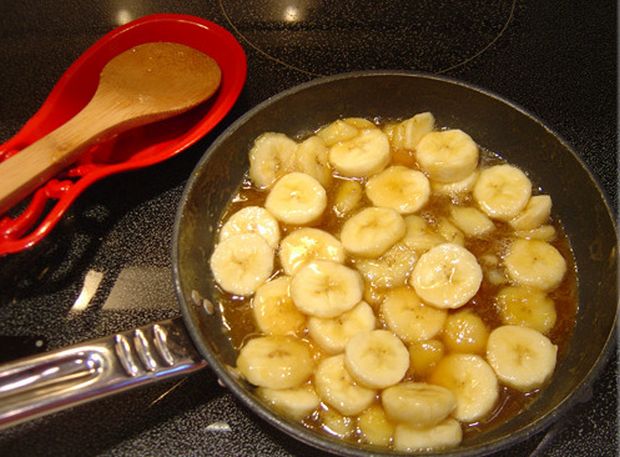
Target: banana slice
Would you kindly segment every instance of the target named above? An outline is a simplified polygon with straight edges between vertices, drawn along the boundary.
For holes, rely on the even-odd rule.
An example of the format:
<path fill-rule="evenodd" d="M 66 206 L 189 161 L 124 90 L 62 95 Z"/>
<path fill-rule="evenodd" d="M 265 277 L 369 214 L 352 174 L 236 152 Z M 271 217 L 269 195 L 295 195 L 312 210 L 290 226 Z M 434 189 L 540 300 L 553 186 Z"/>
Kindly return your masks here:
<path fill-rule="evenodd" d="M 258 137 L 255 141 L 249 153 L 249 157 L 250 167 L 249 172 L 250 178 L 255 186 L 260 189 L 267 189 L 279 178 L 292 170 L 295 158 L 295 154 L 297 147 L 297 143 L 282 133 L 267 132 Z"/>
<path fill-rule="evenodd" d="M 500 266 L 500 260 L 496 255 L 492 254 L 484 254 L 479 257 L 479 260 L 485 277 L 490 284 L 498 286 L 505 284 L 509 281 L 504 271 Z"/>
<path fill-rule="evenodd" d="M 255 233 L 247 233 L 228 237 L 219 243 L 215 248 L 210 260 L 210 266 L 214 277 L 219 286 L 227 292 L 237 295 L 247 296 L 255 292 L 257 288 L 269 278 L 273 270 L 274 251 L 263 237 Z"/>
<path fill-rule="evenodd" d="M 330 319 L 310 317 L 308 321 L 308 326 L 309 336 L 325 351 L 331 354 L 335 354 L 343 352 L 348 341 L 354 336 L 359 333 L 371 331 L 375 328 L 375 316 L 371 307 L 366 302 L 362 301 L 352 309 L 335 318 Z"/>
<path fill-rule="evenodd" d="M 343 119 L 344 122 L 354 127 L 359 130 L 378 128 L 374 123 L 367 119 L 359 117 L 352 117 Z"/>
<path fill-rule="evenodd" d="M 347 220 L 343 226 L 340 239 L 346 251 L 358 256 L 374 258 L 382 255 L 392 246 L 402 238 L 405 233 L 406 229 L 405 223 L 401 215 L 392 209 L 371 207 L 362 210 Z"/>
<path fill-rule="evenodd" d="M 398 383 L 404 376 L 409 366 L 409 354 L 402 341 L 391 332 L 384 330 L 374 330 L 369 332 L 359 333 L 346 343 L 344 360 L 347 371 L 359 382 L 363 385 L 372 388 L 384 388 Z"/>
<path fill-rule="evenodd" d="M 341 175 L 351 177 L 364 177 L 372 175 L 379 172 L 385 168 L 389 162 L 390 158 L 390 151 L 388 139 L 386 135 L 378 129 L 368 129 L 360 131 L 360 134 L 349 140 L 339 142 L 331 146 L 329 153 L 329 160 L 332 165 Z"/>
<path fill-rule="evenodd" d="M 374 390 L 358 385 L 353 379 L 345 367 L 344 362 L 344 355 L 337 355 L 322 360 L 316 370 L 314 376 L 314 385 L 318 394 L 323 401 L 345 415 L 355 415 L 367 408 L 374 402 L 376 394 Z"/>
<path fill-rule="evenodd" d="M 410 215 L 405 217 L 406 231 L 403 241 L 404 244 L 420 254 L 425 252 L 436 246 L 445 242 L 445 239 L 440 235 L 432 230 L 431 226 L 427 223 L 425 219 L 418 215 Z"/>
<path fill-rule="evenodd" d="M 222 227 L 220 231 L 220 242 L 231 236 L 246 233 L 255 233 L 263 237 L 267 242 L 271 248 L 276 249 L 280 240 L 280 233 L 278 221 L 264 208 L 257 206 L 250 206 L 242 209 L 233 214 Z"/>
<path fill-rule="evenodd" d="M 443 340 L 447 349 L 452 352 L 485 354 L 489 331 L 486 325 L 479 316 L 470 310 L 465 310 L 450 315 L 446 320 L 443 332 Z"/>
<path fill-rule="evenodd" d="M 423 136 L 416 148 L 416 158 L 421 169 L 428 175 L 431 180 L 443 183 L 448 183 L 460 181 L 466 178 L 476 170 L 479 156 L 478 146 L 469 135 L 458 129 L 431 132 Z"/>
<path fill-rule="evenodd" d="M 306 174 L 298 172 L 293 172 L 285 175 L 276 182 L 266 199 L 265 204 L 265 208 L 274 216 L 279 220 L 287 224 L 296 225 L 302 225 L 310 223 L 316 220 L 321 216 L 327 205 L 327 200 L 326 191 L 316 179 Z"/>
<path fill-rule="evenodd" d="M 500 380 L 505 384 L 523 392 L 529 392 L 541 386 L 552 374 L 556 366 L 557 346 L 553 345 L 550 340 L 541 333 L 533 329 L 519 326 L 501 326 L 492 331 L 489 337 L 487 352 L 487 359 Z"/>
<path fill-rule="evenodd" d="M 473 198 L 481 209 L 491 218 L 506 221 L 510 220 L 519 214 L 526 206 L 530 199 L 532 186 L 530 180 L 521 170 L 514 166 L 506 164 L 501 165 L 496 165 L 482 170 L 473 190 Z"/>
<path fill-rule="evenodd" d="M 257 290 L 252 300 L 252 308 L 255 321 L 259 330 L 266 334 L 273 335 L 292 335 L 299 334 L 305 327 L 306 318 L 295 306 L 290 295 L 290 286 L 291 278 L 287 276 L 281 276 L 260 286 Z"/>
<path fill-rule="evenodd" d="M 420 298 L 426 302 L 440 308 L 457 308 L 464 305 L 477 293 L 482 281 L 482 271 L 474 255 L 464 248 L 456 244 L 446 243 L 437 246 L 423 254 L 416 264 L 409 281 Z"/>
<path fill-rule="evenodd" d="M 404 243 L 397 243 L 379 258 L 375 259 L 361 259 L 355 262 L 355 266 L 362 275 L 366 282 L 370 283 L 372 287 L 383 288 L 389 288 L 401 286 L 405 284 L 410 274 L 417 259 L 417 254 Z"/>
<path fill-rule="evenodd" d="M 501 289 L 496 298 L 496 304 L 503 324 L 523 326 L 532 328 L 544 334 L 548 333 L 555 325 L 557 317 L 554 301 L 542 291 L 533 288 L 520 286 L 509 286 Z"/>
<path fill-rule="evenodd" d="M 431 181 L 431 189 L 434 194 L 441 195 L 446 195 L 453 198 L 467 194 L 472 191 L 479 176 L 479 171 L 475 169 L 475 171 L 463 179 L 459 181 L 448 183 L 444 183 L 433 181 Z"/>
<path fill-rule="evenodd" d="M 456 406 L 456 399 L 452 391 L 440 386 L 426 383 L 406 382 L 385 389 L 381 395 L 382 403 L 387 415 L 391 420 L 418 428 L 426 428 L 434 426 L 446 419 Z"/>
<path fill-rule="evenodd" d="M 430 383 L 442 386 L 452 391 L 456 398 L 457 405 L 453 415 L 457 420 L 467 423 L 474 422 L 485 417 L 494 408 L 499 396 L 499 385 L 494 371 L 481 356 L 470 354 L 450 354 L 441 360 L 429 378 Z"/>
<path fill-rule="evenodd" d="M 316 179 L 323 187 L 327 188 L 331 184 L 332 178 L 332 174 L 329 163 L 328 158 L 329 151 L 323 140 L 320 137 L 315 135 L 308 138 L 299 144 L 295 154 L 293 167 L 295 171 L 301 172 L 309 175 Z"/>
<path fill-rule="evenodd" d="M 466 207 L 452 206 L 450 212 L 451 219 L 454 223 L 466 236 L 476 238 L 486 236 L 496 228 L 492 220 L 490 219 L 483 213 L 477 209 L 472 207 Z"/>
<path fill-rule="evenodd" d="M 329 260 L 338 263 L 344 263 L 345 259 L 345 253 L 342 244 L 333 236 L 325 231 L 313 228 L 301 228 L 291 233 L 283 239 L 280 245 L 279 256 L 282 267 L 287 275 L 294 275 L 305 262 L 312 260 Z"/>
<path fill-rule="evenodd" d="M 333 208 L 334 213 L 339 217 L 343 217 L 353 212 L 360 204 L 363 196 L 363 187 L 359 182 L 355 181 L 343 180 L 345 181 L 341 181 L 335 193 Z"/>
<path fill-rule="evenodd" d="M 403 149 L 414 150 L 418 145 L 422 138 L 433 130 L 435 125 L 435 119 L 431 112 L 425 112 L 417 114 L 395 125 L 389 130 L 390 134 L 390 143 L 393 149 Z"/>
<path fill-rule="evenodd" d="M 452 418 L 449 418 L 441 423 L 431 428 L 421 429 L 403 424 L 396 425 L 394 436 L 394 446 L 395 450 L 404 452 L 427 451 L 432 451 L 454 447 L 460 444 L 462 440 L 462 431 L 460 423 Z"/>
<path fill-rule="evenodd" d="M 351 435 L 354 430 L 354 419 L 350 417 L 344 416 L 337 411 L 336 409 L 322 405 L 322 406 L 319 412 L 319 417 L 322 429 L 330 434 L 340 438 L 345 438 Z"/>
<path fill-rule="evenodd" d="M 426 378 L 433 370 L 439 361 L 444 355 L 445 350 L 444 345 L 440 340 L 434 339 L 433 339 L 411 343 L 408 348 L 410 356 L 410 370 L 416 378 Z"/>
<path fill-rule="evenodd" d="M 519 230 L 515 231 L 515 236 L 529 240 L 536 240 L 550 242 L 556 239 L 556 230 L 552 225 L 546 224 L 530 230 Z"/>
<path fill-rule="evenodd" d="M 549 219 L 552 207 L 552 201 L 550 196 L 546 195 L 538 195 L 536 196 L 532 196 L 522 212 L 508 222 L 516 230 L 532 230 L 546 223 Z"/>
<path fill-rule="evenodd" d="M 363 441 L 369 444 L 377 446 L 388 446 L 392 438 L 394 432 L 395 426 L 388 420 L 384 410 L 380 405 L 374 404 L 360 414 L 357 422 L 358 428 L 361 433 Z"/>
<path fill-rule="evenodd" d="M 443 237 L 446 242 L 464 246 L 465 240 L 465 236 L 462 231 L 453 224 L 445 217 L 440 217 L 437 221 L 437 232 Z"/>
<path fill-rule="evenodd" d="M 343 120 L 337 120 L 326 126 L 320 129 L 317 134 L 325 143 L 329 147 L 341 142 L 350 140 L 359 135 L 359 129 L 350 123 Z"/>
<path fill-rule="evenodd" d="M 314 366 L 311 353 L 307 344 L 297 338 L 289 336 L 262 336 L 250 340 L 241 350 L 237 360 L 237 367 L 239 371 L 251 384 L 272 389 L 288 389 L 297 387 L 309 379 L 312 374 Z"/>
<path fill-rule="evenodd" d="M 510 278 L 518 284 L 537 288 L 543 290 L 550 290 L 554 289 L 561 283 L 567 268 L 565 260 L 556 248 L 545 241 L 517 239 L 512 243 L 507 254 L 504 259 L 504 265 Z"/>
<path fill-rule="evenodd" d="M 330 318 L 338 316 L 354 307 L 362 299 L 363 283 L 359 273 L 343 265 L 334 262 L 323 260 L 316 260 L 305 263 L 293 277 L 290 289 L 293 301 L 299 310 L 308 315 L 324 318 Z"/>
<path fill-rule="evenodd" d="M 256 394 L 266 402 L 274 409 L 282 414 L 295 420 L 300 420 L 308 416 L 319 407 L 320 400 L 314 389 L 311 385 L 303 385 L 303 386 L 291 389 L 286 389 L 278 390 L 262 387 L 256 388 Z"/>
<path fill-rule="evenodd" d="M 381 306 L 381 313 L 388 327 L 392 331 L 403 340 L 408 343 L 425 340 L 435 337 L 443 328 L 448 313 L 444 309 L 439 309 L 423 304 L 414 291 L 406 287 L 401 287 L 388 292 Z"/>
<path fill-rule="evenodd" d="M 388 168 L 370 178 L 366 185 L 366 193 L 371 202 L 376 206 L 391 208 L 402 214 L 408 214 L 416 212 L 420 209 L 428 202 L 430 195 L 430 185 L 428 180 L 424 174 L 418 171 L 403 166 L 397 165 Z"/>

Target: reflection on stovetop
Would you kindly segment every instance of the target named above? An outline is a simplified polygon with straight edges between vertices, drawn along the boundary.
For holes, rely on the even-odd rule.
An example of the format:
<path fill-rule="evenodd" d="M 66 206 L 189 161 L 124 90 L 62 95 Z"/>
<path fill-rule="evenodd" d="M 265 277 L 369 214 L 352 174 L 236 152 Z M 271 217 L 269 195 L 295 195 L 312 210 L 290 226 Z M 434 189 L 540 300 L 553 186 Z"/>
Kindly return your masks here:
<path fill-rule="evenodd" d="M 516 0 L 462 2 L 457 0 L 441 2 L 422 1 L 418 2 L 405 1 L 359 3 L 354 0 L 335 2 L 302 0 L 241 2 L 229 0 L 219 0 L 220 7 L 230 27 L 238 33 L 247 44 L 265 56 L 291 68 L 312 75 L 318 75 L 366 69 L 404 69 L 443 73 L 465 64 L 480 55 L 497 41 L 509 25 L 514 13 Z"/>

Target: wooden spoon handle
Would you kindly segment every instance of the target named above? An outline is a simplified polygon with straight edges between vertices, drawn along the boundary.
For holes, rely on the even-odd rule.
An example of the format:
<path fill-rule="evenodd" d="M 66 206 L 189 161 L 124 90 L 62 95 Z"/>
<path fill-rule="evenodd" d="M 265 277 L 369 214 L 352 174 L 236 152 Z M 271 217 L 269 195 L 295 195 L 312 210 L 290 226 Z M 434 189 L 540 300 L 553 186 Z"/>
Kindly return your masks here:
<path fill-rule="evenodd" d="M 99 120 L 94 117 L 89 105 L 66 123 L 0 164 L 0 215 L 7 211 L 41 185 L 51 178 L 76 159 L 78 154 L 83 148 L 97 139 L 106 128 L 101 122 L 105 123 L 105 119 Z"/>

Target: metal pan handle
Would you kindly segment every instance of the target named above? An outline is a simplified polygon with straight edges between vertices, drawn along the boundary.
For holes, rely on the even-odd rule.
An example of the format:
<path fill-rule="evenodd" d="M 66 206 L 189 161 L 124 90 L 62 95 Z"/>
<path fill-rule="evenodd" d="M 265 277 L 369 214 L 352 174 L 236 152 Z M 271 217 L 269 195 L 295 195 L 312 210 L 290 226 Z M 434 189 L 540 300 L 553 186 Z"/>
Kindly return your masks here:
<path fill-rule="evenodd" d="M 0 367 L 0 429 L 40 416 L 118 392 L 164 379 L 197 371 L 207 365 L 194 347 L 181 318 L 160 322 L 117 334 L 35 356 L 21 359 Z"/>

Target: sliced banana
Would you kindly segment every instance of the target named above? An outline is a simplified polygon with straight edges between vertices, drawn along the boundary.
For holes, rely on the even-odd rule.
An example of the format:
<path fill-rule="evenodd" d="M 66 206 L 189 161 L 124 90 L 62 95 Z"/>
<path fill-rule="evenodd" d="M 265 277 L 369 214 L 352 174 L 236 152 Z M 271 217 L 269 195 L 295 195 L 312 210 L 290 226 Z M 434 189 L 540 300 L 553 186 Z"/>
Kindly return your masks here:
<path fill-rule="evenodd" d="M 556 229 L 552 225 L 546 224 L 530 230 L 519 230 L 515 231 L 515 236 L 529 240 L 536 240 L 550 242 L 556 239 Z"/>
<path fill-rule="evenodd" d="M 400 339 L 391 332 L 384 330 L 374 330 L 369 332 L 359 333 L 350 339 L 346 345 L 344 359 L 346 368 L 353 378 L 365 386 L 372 388 L 384 388 L 398 383 L 404 376 L 409 366 L 409 353 Z"/>
<path fill-rule="evenodd" d="M 422 255 L 415 266 L 409 282 L 414 288 L 419 297 L 426 302 L 440 308 L 457 308 L 464 305 L 477 293 L 482 281 L 482 271 L 474 255 L 458 244 L 444 243 L 433 248 Z"/>
<path fill-rule="evenodd" d="M 263 237 L 267 242 L 271 248 L 276 249 L 280 240 L 280 231 L 278 221 L 264 208 L 257 206 L 250 206 L 242 209 L 233 214 L 222 227 L 220 231 L 220 242 L 231 236 L 246 233 L 255 233 Z"/>
<path fill-rule="evenodd" d="M 325 143 L 329 147 L 330 147 L 340 142 L 351 140 L 359 134 L 359 129 L 350 123 L 343 120 L 337 120 L 320 129 L 317 134 Z"/>
<path fill-rule="evenodd" d="M 457 227 L 451 223 L 449 219 L 445 217 L 440 217 L 437 221 L 437 232 L 443 237 L 446 242 L 464 246 L 465 240 L 465 236 L 463 232 Z"/>
<path fill-rule="evenodd" d="M 347 220 L 343 226 L 340 239 L 346 251 L 359 256 L 372 258 L 381 256 L 392 246 L 402 238 L 405 233 L 406 229 L 405 223 L 401 215 L 393 209 L 370 207 L 362 210 Z"/>
<path fill-rule="evenodd" d="M 293 225 L 302 225 L 310 223 L 316 220 L 321 216 L 327 205 L 327 200 L 326 191 L 316 179 L 306 174 L 298 172 L 293 172 L 283 176 L 274 185 L 266 199 L 265 204 L 265 208 L 280 221 Z"/>
<path fill-rule="evenodd" d="M 467 194 L 472 191 L 479 176 L 479 171 L 476 170 L 463 179 L 459 181 L 448 183 L 444 183 L 433 181 L 431 181 L 431 189 L 434 194 L 441 195 L 446 195 L 453 198 Z"/>
<path fill-rule="evenodd" d="M 339 217 L 343 217 L 348 215 L 354 211 L 360 204 L 363 196 L 363 187 L 358 181 L 342 180 L 339 184 L 335 193 L 333 208 L 334 213 Z"/>
<path fill-rule="evenodd" d="M 528 392 L 541 386 L 552 374 L 556 366 L 557 346 L 553 345 L 550 340 L 541 333 L 533 329 L 524 327 L 510 325 L 496 328 L 490 333 L 487 350 L 487 359 L 500 380 L 505 384 L 521 391 Z"/>
<path fill-rule="evenodd" d="M 394 446 L 395 450 L 403 452 L 428 451 L 432 451 L 450 448 L 454 447 L 460 444 L 462 440 L 462 431 L 460 423 L 452 418 L 449 418 L 441 423 L 431 428 L 421 429 L 403 424 L 397 424 L 394 435 Z"/>
<path fill-rule="evenodd" d="M 479 156 L 478 147 L 471 137 L 463 131 L 457 129 L 431 132 L 423 136 L 416 148 L 416 157 L 421 169 L 428 175 L 431 180 L 443 183 L 448 183 L 460 181 L 466 178 L 476 170 Z"/>
<path fill-rule="evenodd" d="M 416 212 L 420 209 L 428 202 L 430 195 L 430 185 L 428 180 L 424 174 L 416 170 L 413 170 L 407 167 L 398 165 L 392 166 L 373 176 L 369 179 L 366 185 L 366 193 L 371 202 L 376 206 L 391 208 L 402 214 L 408 214 Z"/>
<path fill-rule="evenodd" d="M 544 334 L 548 333 L 555 325 L 557 317 L 554 301 L 542 291 L 533 288 L 520 286 L 509 286 L 501 289 L 497 295 L 496 304 L 503 324 L 523 326 L 532 328 Z"/>
<path fill-rule="evenodd" d="M 350 417 L 341 415 L 336 409 L 322 405 L 322 406 L 319 412 L 320 423 L 323 430 L 330 434 L 340 438 L 345 438 L 350 436 L 354 431 L 354 419 Z"/>
<path fill-rule="evenodd" d="M 374 123 L 367 119 L 359 117 L 349 117 L 342 120 L 346 123 L 354 127 L 359 130 L 378 128 Z"/>
<path fill-rule="evenodd" d="M 316 179 L 322 186 L 326 188 L 331 184 L 332 178 L 332 174 L 328 159 L 329 150 L 325 143 L 320 137 L 315 135 L 308 138 L 298 145 L 295 155 L 293 169 L 309 175 Z"/>
<path fill-rule="evenodd" d="M 374 404 L 362 412 L 358 417 L 357 425 L 362 436 L 362 440 L 367 443 L 372 445 L 385 447 L 389 445 L 392 439 L 395 427 L 388 419 L 383 408 L 378 404 Z"/>
<path fill-rule="evenodd" d="M 247 296 L 255 292 L 257 288 L 269 278 L 273 270 L 274 251 L 263 237 L 254 232 L 231 236 L 217 244 L 210 260 L 210 266 L 214 277 L 219 286 L 227 292 L 237 295 Z"/>
<path fill-rule="evenodd" d="M 452 391 L 456 398 L 457 404 L 453 417 L 462 422 L 469 423 L 482 419 L 494 408 L 499 396 L 499 385 L 494 371 L 482 357 L 472 354 L 450 354 L 442 359 L 437 365 L 429 379 L 430 383 L 442 386 Z"/>
<path fill-rule="evenodd" d="M 295 335 L 300 333 L 305 327 L 306 317 L 297 309 L 292 300 L 290 294 L 290 286 L 291 278 L 287 276 L 281 276 L 260 286 L 257 290 L 252 300 L 252 310 L 258 329 L 262 332 L 269 335 Z"/>
<path fill-rule="evenodd" d="M 283 239 L 280 245 L 279 255 L 280 261 L 285 273 L 292 276 L 297 272 L 302 265 L 311 260 L 329 260 L 338 263 L 344 263 L 345 259 L 345 252 L 341 243 L 333 236 L 327 232 L 319 229 L 311 228 L 302 228 L 292 232 Z"/>
<path fill-rule="evenodd" d="M 382 392 L 381 397 L 382 403 L 387 415 L 391 420 L 418 428 L 428 428 L 438 424 L 448 417 L 456 407 L 456 398 L 450 390 L 440 386 L 426 383 L 414 382 L 406 382 L 389 387 Z"/>
<path fill-rule="evenodd" d="M 395 125 L 390 130 L 390 143 L 393 149 L 405 149 L 412 150 L 416 148 L 423 137 L 434 129 L 435 123 L 434 116 L 429 112 L 424 112 L 418 114 Z"/>
<path fill-rule="evenodd" d="M 341 175 L 351 177 L 364 177 L 372 175 L 381 171 L 388 165 L 390 158 L 390 151 L 388 139 L 386 135 L 378 129 L 367 129 L 361 131 L 358 135 L 349 140 L 339 142 L 331 146 L 329 153 L 329 160 L 331 164 Z"/>
<path fill-rule="evenodd" d="M 375 316 L 371 307 L 366 302 L 362 301 L 352 309 L 335 318 L 328 319 L 324 318 L 310 317 L 308 321 L 308 326 L 309 336 L 325 351 L 331 354 L 335 354 L 343 352 L 348 341 L 354 336 L 359 333 L 371 331 L 375 328 Z"/>
<path fill-rule="evenodd" d="M 307 344 L 297 338 L 289 336 L 262 336 L 250 340 L 241 350 L 237 359 L 237 367 L 239 371 L 251 384 L 272 389 L 288 389 L 298 387 L 312 376 L 314 366 L 311 353 Z"/>
<path fill-rule="evenodd" d="M 408 348 L 410 355 L 410 370 L 416 379 L 421 378 L 426 378 L 433 370 L 444 355 L 445 350 L 444 345 L 439 339 L 431 339 L 412 343 L 411 343 Z"/>
<path fill-rule="evenodd" d="M 358 414 L 368 407 L 374 402 L 376 394 L 374 390 L 358 385 L 347 371 L 344 364 L 344 356 L 342 354 L 323 359 L 319 364 L 315 372 L 313 381 L 317 392 L 323 401 L 345 415 L 354 415 Z"/>
<path fill-rule="evenodd" d="M 468 237 L 482 237 L 487 235 L 495 229 L 495 226 L 492 220 L 487 217 L 484 213 L 473 207 L 466 207 L 452 206 L 450 212 L 451 219 L 457 227 Z"/>
<path fill-rule="evenodd" d="M 485 354 L 489 331 L 486 325 L 479 316 L 470 310 L 464 310 L 450 315 L 446 320 L 443 332 L 443 340 L 447 349 L 452 352 L 465 353 L 472 353 Z"/>
<path fill-rule="evenodd" d="M 409 343 L 426 340 L 434 337 L 443 329 L 447 314 L 447 311 L 423 304 L 412 289 L 405 287 L 401 287 L 388 292 L 381 306 L 381 313 L 388 327 L 392 331 L 405 342 Z"/>
<path fill-rule="evenodd" d="M 512 243 L 504 259 L 504 265 L 510 278 L 515 282 L 519 284 L 545 290 L 551 290 L 556 288 L 561 282 L 565 274 L 567 267 L 565 260 L 555 247 L 545 241 L 518 239 Z"/>
<path fill-rule="evenodd" d="M 305 263 L 292 278 L 290 290 L 293 301 L 299 310 L 308 315 L 324 318 L 333 318 L 351 309 L 362 300 L 363 282 L 358 272 L 338 263 L 325 260 L 316 260 Z"/>
<path fill-rule="evenodd" d="M 405 217 L 406 231 L 403 241 L 404 244 L 419 253 L 423 253 L 440 244 L 444 243 L 445 239 L 440 235 L 434 231 L 424 218 L 418 215 L 410 215 Z"/>
<path fill-rule="evenodd" d="M 404 243 L 398 243 L 393 246 L 385 253 L 377 259 L 360 259 L 355 262 L 355 266 L 362 275 L 366 282 L 370 283 L 373 287 L 382 288 L 389 288 L 401 286 L 405 284 L 410 274 L 417 259 L 417 254 Z"/>
<path fill-rule="evenodd" d="M 473 198 L 481 209 L 491 218 L 504 221 L 508 221 L 518 215 L 525 207 L 530 199 L 532 186 L 528 177 L 518 168 L 514 166 L 506 164 L 492 166 L 482 170 L 473 190 Z"/>
<path fill-rule="evenodd" d="M 255 186 L 260 189 L 267 189 L 279 178 L 292 170 L 295 158 L 295 154 L 297 147 L 297 143 L 282 133 L 267 132 L 258 137 L 255 141 L 249 153 L 249 157 L 250 167 L 249 172 L 250 178 Z"/>
<path fill-rule="evenodd" d="M 535 196 L 532 196 L 522 212 L 508 222 L 516 230 L 532 230 L 546 223 L 549 219 L 552 207 L 552 201 L 550 196 L 546 195 L 539 195 Z"/>
<path fill-rule="evenodd" d="M 300 420 L 308 416 L 319 407 L 320 400 L 314 389 L 311 385 L 306 384 L 300 387 L 289 389 L 281 389 L 279 390 L 260 387 L 256 389 L 256 394 L 266 402 L 274 409 L 282 414 L 295 420 Z"/>

